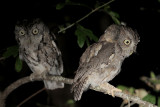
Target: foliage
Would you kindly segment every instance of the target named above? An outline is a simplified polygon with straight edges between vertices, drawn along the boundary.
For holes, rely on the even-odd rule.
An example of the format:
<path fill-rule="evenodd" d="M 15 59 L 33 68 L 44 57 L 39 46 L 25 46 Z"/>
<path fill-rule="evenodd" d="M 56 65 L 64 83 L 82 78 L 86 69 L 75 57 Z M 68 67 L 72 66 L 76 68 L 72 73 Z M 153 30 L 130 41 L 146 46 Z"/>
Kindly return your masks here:
<path fill-rule="evenodd" d="M 22 70 L 22 66 L 23 64 L 21 60 L 20 61 L 19 57 L 16 58 L 15 66 L 15 70 L 18 72 L 20 72 Z"/>
<path fill-rule="evenodd" d="M 119 16 L 119 14 L 111 10 L 110 6 L 103 4 L 105 5 L 100 5 L 102 4 L 98 2 L 95 4 L 95 8 L 93 11 L 92 8 L 87 6 L 87 5 L 80 3 L 76 3 L 69 0 L 65 0 L 65 2 L 58 3 L 56 6 L 56 9 L 59 10 L 63 9 L 66 5 L 75 5 L 83 7 L 86 7 L 92 11 L 89 13 L 88 14 L 77 21 L 74 23 L 67 26 L 69 27 L 64 28 L 64 25 L 60 25 L 59 27 L 61 32 L 61 29 L 63 32 L 61 33 L 65 33 L 66 28 L 67 29 L 71 27 L 76 24 L 82 20 L 86 18 L 91 14 L 102 7 L 105 7 L 102 10 L 106 12 L 110 15 L 112 19 L 115 23 L 120 25 Z M 78 23 L 76 30 L 75 29 L 75 34 L 77 37 L 77 42 L 79 47 L 82 48 L 84 45 L 86 41 L 87 46 L 91 45 L 90 44 L 90 40 L 91 41 L 93 40 L 94 42 L 98 41 L 98 38 L 93 34 L 92 30 L 86 28 L 79 24 Z M 64 32 L 63 29 L 64 29 L 65 29 Z"/>
<path fill-rule="evenodd" d="M 120 17 L 119 14 L 111 10 L 110 6 L 106 6 L 104 9 L 111 17 L 114 22 L 119 25 L 121 24 L 119 20 Z"/>
<path fill-rule="evenodd" d="M 156 102 L 156 97 L 153 95 L 149 94 L 142 99 L 149 102 L 151 102 L 153 104 L 157 103 Z"/>
<path fill-rule="evenodd" d="M 155 72 L 150 72 L 150 77 L 155 80 L 156 78 L 155 74 L 153 73 Z"/>
<path fill-rule="evenodd" d="M 90 45 L 89 40 L 93 40 L 95 43 L 96 41 L 97 43 L 98 39 L 93 33 L 90 29 L 84 28 L 83 26 L 79 25 L 77 25 L 77 30 L 76 28 L 75 34 L 77 37 L 77 42 L 80 48 L 82 48 L 83 47 L 85 42 L 86 42 L 88 46 Z"/>
<path fill-rule="evenodd" d="M 66 103 L 65 105 L 71 107 L 75 107 L 75 101 L 73 99 L 69 99 Z"/>
<path fill-rule="evenodd" d="M 98 38 L 90 28 L 86 28 L 86 27 L 79 23 L 74 23 L 74 25 L 76 25 L 75 31 L 73 31 L 75 36 L 77 37 L 77 43 L 80 48 L 84 47 L 86 43 L 88 47 L 89 46 L 91 41 L 93 42 L 97 42 L 98 40 Z M 159 107 L 160 105 L 160 97 L 159 95 L 156 101 L 156 96 L 148 92 L 144 89 L 137 89 L 133 87 L 130 87 L 122 85 L 118 85 L 118 88 L 121 89 L 127 93 L 141 97 L 144 100 L 150 102 L 154 104 L 155 104 L 157 100 L 158 104 Z M 16 45 L 17 46 L 13 45 L 15 46 L 11 46 L 6 49 L 2 56 L 6 59 L 10 57 L 16 58 L 15 59 L 15 69 L 18 73 L 19 72 L 22 70 L 23 64 L 21 60 L 19 59 L 18 54 L 18 46 Z M 93 9 L 90 7 L 88 5 L 76 2 L 72 2 L 71 0 L 66 0 L 63 2 L 61 2 L 55 5 L 57 6 L 55 7 L 57 11 L 64 9 L 64 7 L 68 5 L 73 6 L 77 6 L 84 7 L 92 11 Z M 120 17 L 120 16 L 117 12 L 113 11 L 111 6 L 109 5 L 105 5 L 101 10 L 101 11 L 105 11 L 111 17 L 114 22 L 115 23 L 119 25 L 121 24 Z M 149 78 L 146 78 L 146 81 L 150 84 L 153 84 L 153 88 L 152 86 L 151 88 L 156 92 L 159 92 L 159 90 L 157 91 L 154 87 L 159 86 L 160 82 L 160 81 L 156 75 L 155 76 L 154 72 L 151 72 Z M 63 29 L 65 24 L 66 25 L 71 27 L 67 27 L 69 28 L 72 27 L 70 23 L 72 22 L 65 22 L 64 25 L 59 25 L 60 30 Z M 68 100 L 66 103 L 66 105 L 70 105 L 72 107 L 74 106 L 74 101 L 72 100 Z M 96 8 L 101 6 L 102 3 L 97 2 L 94 7 Z M 142 96 L 138 96 L 141 94 L 143 94 Z M 65 33 L 66 29 L 65 31 L 62 33 Z M 149 88 L 150 86 L 148 84 L 148 86 Z M 157 1 L 160 2 L 160 0 Z"/>
<path fill-rule="evenodd" d="M 16 57 L 18 54 L 18 47 L 19 46 L 16 45 L 8 47 L 4 53 L 3 52 L 3 56 L 5 59 L 11 57 L 11 56 Z"/>
<path fill-rule="evenodd" d="M 128 87 L 123 85 L 119 85 L 116 87 L 122 90 L 122 91 L 128 94 L 132 95 L 137 96 L 145 101 L 149 102 L 153 104 L 156 104 L 156 96 L 151 94 L 151 93 L 148 92 L 144 89 L 136 89 L 133 87 Z M 160 97 L 158 97 L 157 103 L 158 101 L 158 106 L 160 106 Z M 124 98 L 124 101 L 122 101 L 128 103 L 127 100 L 126 102 Z"/>
<path fill-rule="evenodd" d="M 19 59 L 18 54 L 18 47 L 19 46 L 16 45 L 8 47 L 4 53 L 3 52 L 3 57 L 6 59 L 10 57 L 12 57 L 16 58 L 15 65 L 15 69 L 18 73 L 19 72 L 22 70 L 22 61 Z"/>
<path fill-rule="evenodd" d="M 158 107 L 160 107 L 160 97 L 158 97 Z"/>
<path fill-rule="evenodd" d="M 118 85 L 117 88 L 121 89 L 121 90 L 126 92 L 132 95 L 134 93 L 135 89 L 134 87 L 129 87 L 122 85 Z"/>

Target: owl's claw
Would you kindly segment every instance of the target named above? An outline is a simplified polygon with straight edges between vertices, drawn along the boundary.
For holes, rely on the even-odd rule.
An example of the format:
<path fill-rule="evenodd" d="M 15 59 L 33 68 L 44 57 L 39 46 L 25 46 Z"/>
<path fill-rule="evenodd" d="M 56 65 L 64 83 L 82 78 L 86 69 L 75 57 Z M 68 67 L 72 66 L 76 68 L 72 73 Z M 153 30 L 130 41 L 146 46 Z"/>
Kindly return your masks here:
<path fill-rule="evenodd" d="M 33 74 L 30 74 L 30 80 L 33 81 L 35 76 L 35 73 L 31 73 Z"/>
<path fill-rule="evenodd" d="M 33 81 L 34 81 L 34 78 L 39 76 L 41 75 L 34 72 L 31 74 L 30 75 L 30 80 Z"/>
<path fill-rule="evenodd" d="M 113 89 L 111 89 L 111 93 L 112 97 L 115 97 L 114 92 L 121 92 L 123 91 L 117 88 L 113 87 Z"/>
<path fill-rule="evenodd" d="M 123 91 L 119 89 L 114 87 L 114 86 L 108 83 L 104 83 L 99 86 L 107 90 L 106 93 L 107 94 L 112 95 L 112 97 L 115 97 L 114 92 L 121 92 Z"/>

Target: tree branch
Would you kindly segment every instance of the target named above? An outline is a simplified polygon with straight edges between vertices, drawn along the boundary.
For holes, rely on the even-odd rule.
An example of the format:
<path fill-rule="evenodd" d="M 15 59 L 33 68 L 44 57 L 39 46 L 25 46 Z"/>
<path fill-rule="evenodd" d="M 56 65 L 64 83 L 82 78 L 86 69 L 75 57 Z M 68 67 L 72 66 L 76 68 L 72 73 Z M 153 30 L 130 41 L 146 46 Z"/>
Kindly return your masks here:
<path fill-rule="evenodd" d="M 73 79 L 63 78 L 65 77 L 59 76 L 42 76 L 32 75 L 32 79 L 31 80 L 30 76 L 24 77 L 14 82 L 9 86 L 1 93 L 0 94 L 0 107 L 5 107 L 5 101 L 8 95 L 17 88 L 24 84 L 28 83 L 29 82 L 36 81 L 49 80 L 61 82 L 68 84 L 72 84 L 73 83 Z M 134 102 L 140 105 L 142 105 L 146 107 L 159 107 L 148 102 L 142 100 L 138 97 L 129 95 L 122 92 L 116 92 L 115 90 L 114 95 L 117 97 L 119 97 L 123 99 L 129 99 L 129 100 Z M 101 92 L 105 94 L 106 94 L 106 92 L 110 89 L 105 89 L 99 86 L 95 87 L 90 86 L 90 89 Z"/>
<path fill-rule="evenodd" d="M 100 9 L 101 8 L 113 2 L 115 0 L 112 0 L 96 8 L 86 15 L 75 22 L 65 28 L 64 28 L 57 32 L 60 33 L 72 27 L 76 24 L 83 20 L 89 16 L 93 13 Z"/>

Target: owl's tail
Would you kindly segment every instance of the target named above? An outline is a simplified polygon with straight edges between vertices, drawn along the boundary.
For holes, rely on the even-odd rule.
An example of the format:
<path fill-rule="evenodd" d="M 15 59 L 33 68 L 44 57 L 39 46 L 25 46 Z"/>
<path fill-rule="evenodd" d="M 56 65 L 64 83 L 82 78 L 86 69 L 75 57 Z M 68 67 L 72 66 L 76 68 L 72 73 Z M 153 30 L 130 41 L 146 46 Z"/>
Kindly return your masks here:
<path fill-rule="evenodd" d="M 59 88 L 64 88 L 64 84 L 65 83 L 52 81 L 44 80 L 44 84 L 46 89 L 53 90 Z"/>
<path fill-rule="evenodd" d="M 85 85 L 86 81 L 82 81 L 78 83 L 76 82 L 74 82 L 72 86 L 71 91 L 72 92 L 74 93 L 74 100 L 77 101 L 81 99 L 82 94 L 85 89 L 86 83 Z"/>

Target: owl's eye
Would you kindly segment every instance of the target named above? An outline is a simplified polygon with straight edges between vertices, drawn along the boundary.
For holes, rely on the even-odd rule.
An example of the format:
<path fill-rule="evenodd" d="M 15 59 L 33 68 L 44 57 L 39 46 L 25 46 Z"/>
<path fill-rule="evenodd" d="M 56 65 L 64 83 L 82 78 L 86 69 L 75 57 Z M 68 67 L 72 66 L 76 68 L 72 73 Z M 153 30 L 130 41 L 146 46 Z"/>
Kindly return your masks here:
<path fill-rule="evenodd" d="M 32 30 L 33 35 L 34 34 L 38 34 L 38 29 L 36 28 Z"/>
<path fill-rule="evenodd" d="M 127 45 L 131 44 L 130 43 L 130 40 L 126 39 L 125 41 L 124 39 L 124 44 Z"/>
<path fill-rule="evenodd" d="M 20 30 L 19 33 L 19 35 L 23 36 L 24 34 L 25 36 L 25 31 L 24 30 Z"/>

